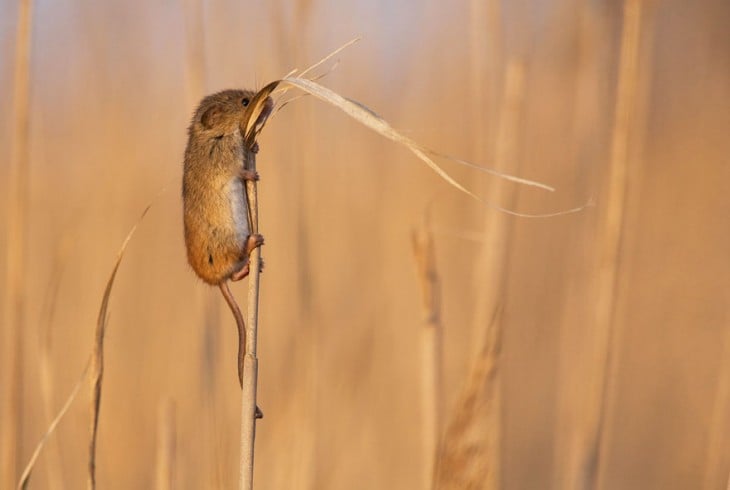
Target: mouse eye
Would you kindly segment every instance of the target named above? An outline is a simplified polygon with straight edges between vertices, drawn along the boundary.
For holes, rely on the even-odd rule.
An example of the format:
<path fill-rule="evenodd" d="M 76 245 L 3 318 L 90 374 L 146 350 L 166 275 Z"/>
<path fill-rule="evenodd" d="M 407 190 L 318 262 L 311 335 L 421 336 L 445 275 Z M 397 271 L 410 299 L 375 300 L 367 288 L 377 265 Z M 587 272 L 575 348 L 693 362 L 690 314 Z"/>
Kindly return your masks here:
<path fill-rule="evenodd" d="M 242 105 L 245 107 L 247 107 L 248 106 L 250 101 L 249 98 L 246 97 L 241 100 Z"/>

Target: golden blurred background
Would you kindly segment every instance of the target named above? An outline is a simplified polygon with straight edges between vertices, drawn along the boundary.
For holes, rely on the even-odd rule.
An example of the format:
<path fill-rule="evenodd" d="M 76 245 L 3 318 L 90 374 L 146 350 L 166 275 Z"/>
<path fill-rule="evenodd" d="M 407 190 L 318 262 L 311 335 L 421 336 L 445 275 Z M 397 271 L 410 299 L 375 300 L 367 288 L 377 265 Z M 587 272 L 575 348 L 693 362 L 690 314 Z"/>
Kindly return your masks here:
<path fill-rule="evenodd" d="M 266 238 L 259 318 L 259 403 L 266 417 L 257 424 L 255 483 L 259 489 L 429 489 L 435 438 L 441 440 L 437 488 L 530 489 L 725 489 L 730 468 L 730 384 L 730 4 L 725 0 L 446 2 L 293 1 L 39 2 L 0 2 L 0 266 L 2 299 L 0 488 L 12 488 L 47 426 L 75 385 L 91 352 L 96 316 L 118 249 L 146 205 L 152 203 L 124 257 L 111 298 L 97 461 L 100 489 L 237 488 L 241 399 L 236 374 L 236 325 L 218 292 L 199 281 L 186 264 L 182 234 L 180 185 L 187 124 L 200 97 L 223 88 L 259 88 L 295 68 L 304 69 L 356 35 L 363 39 L 337 56 L 340 62 L 320 83 L 373 109 L 403 133 L 432 149 L 552 185 L 555 192 L 520 186 L 441 159 L 442 166 L 490 205 L 482 204 L 454 190 L 408 152 L 312 97 L 297 98 L 269 121 L 259 140 L 261 230 Z M 29 488 L 76 489 L 85 486 L 90 394 L 86 383 L 36 463 Z M 414 229 L 433 241 L 437 314 L 428 323 L 422 302 L 423 281 L 411 242 Z M 533 215 L 557 212 L 594 203 L 580 212 L 538 219 L 509 216 L 490 204 Z M 233 293 L 245 304 L 246 284 L 235 284 Z"/>

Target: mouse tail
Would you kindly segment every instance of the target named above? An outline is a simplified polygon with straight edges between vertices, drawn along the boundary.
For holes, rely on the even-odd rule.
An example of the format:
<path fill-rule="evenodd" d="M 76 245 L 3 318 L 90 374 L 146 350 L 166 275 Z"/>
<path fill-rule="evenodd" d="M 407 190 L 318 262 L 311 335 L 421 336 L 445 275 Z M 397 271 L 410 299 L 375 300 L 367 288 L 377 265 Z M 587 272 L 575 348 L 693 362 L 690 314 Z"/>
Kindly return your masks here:
<path fill-rule="evenodd" d="M 219 286 L 224 298 L 226 301 L 234 316 L 237 326 L 239 339 L 238 358 L 238 371 L 239 383 L 242 388 L 243 376 L 243 363 L 246 351 L 245 340 L 245 322 L 240 309 L 229 287 L 228 280 L 224 280 Z"/>

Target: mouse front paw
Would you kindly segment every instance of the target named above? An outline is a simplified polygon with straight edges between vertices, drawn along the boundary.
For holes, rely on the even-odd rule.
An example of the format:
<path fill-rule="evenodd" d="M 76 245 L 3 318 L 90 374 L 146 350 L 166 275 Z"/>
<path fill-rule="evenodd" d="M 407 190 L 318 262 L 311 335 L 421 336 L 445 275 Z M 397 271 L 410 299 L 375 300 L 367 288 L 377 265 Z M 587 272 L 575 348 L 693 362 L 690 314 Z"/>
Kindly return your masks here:
<path fill-rule="evenodd" d="M 262 235 L 258 234 L 252 234 L 248 236 L 246 241 L 245 248 L 244 252 L 246 256 L 250 255 L 250 254 L 255 248 L 259 247 L 264 244 L 264 239 Z"/>
<path fill-rule="evenodd" d="M 261 178 L 260 177 L 257 171 L 253 170 L 245 169 L 240 169 L 239 172 L 239 177 L 244 181 L 257 181 Z"/>

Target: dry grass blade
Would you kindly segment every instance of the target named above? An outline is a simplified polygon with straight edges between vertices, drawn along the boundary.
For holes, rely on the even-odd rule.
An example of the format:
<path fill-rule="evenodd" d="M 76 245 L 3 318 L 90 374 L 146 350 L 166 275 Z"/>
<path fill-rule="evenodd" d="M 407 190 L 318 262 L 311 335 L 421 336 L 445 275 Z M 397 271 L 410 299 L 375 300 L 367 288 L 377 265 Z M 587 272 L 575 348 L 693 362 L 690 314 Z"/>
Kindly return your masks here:
<path fill-rule="evenodd" d="M 496 176 L 509 181 L 524 185 L 538 188 L 552 192 L 556 191 L 554 187 L 538 182 L 522 178 L 496 170 L 492 168 L 485 167 L 472 162 L 423 147 L 422 148 L 424 151 L 436 157 L 443 158 L 467 167 Z"/>
<path fill-rule="evenodd" d="M 480 198 L 460 184 L 429 157 L 429 155 L 441 158 L 523 185 L 531 186 L 554 192 L 552 187 L 538 182 L 514 176 L 503 172 L 480 166 L 468 161 L 443 154 L 425 147 L 398 132 L 386 121 L 366 106 L 356 101 L 348 99 L 310 79 L 303 78 L 303 76 L 360 39 L 356 38 L 345 44 L 302 72 L 299 76 L 294 76 L 296 69 L 283 78 L 268 84 L 258 92 L 248 107 L 241 129 L 250 148 L 263 126 L 255 127 L 256 122 L 263 109 L 267 98 L 284 83 L 300 89 L 338 108 L 357 121 L 381 135 L 407 148 L 449 184 L 478 201 L 483 202 Z M 538 214 L 518 213 L 505 208 L 486 203 L 490 207 L 508 214 L 522 217 L 539 218 L 558 216 L 580 211 L 586 207 L 585 205 L 556 213 Z"/>
<path fill-rule="evenodd" d="M 539 182 L 513 176 L 499 171 L 483 167 L 467 161 L 440 153 L 425 147 L 398 132 L 386 121 L 380 117 L 376 113 L 359 102 L 348 99 L 325 87 L 311 80 L 290 76 L 270 83 L 260 90 L 249 105 L 241 128 L 248 146 L 253 144 L 263 125 L 256 127 L 255 122 L 262 111 L 267 98 L 283 83 L 296 87 L 338 108 L 357 121 L 381 135 L 406 147 L 449 184 L 490 208 L 511 215 L 526 218 L 550 218 L 578 212 L 593 204 L 589 202 L 580 206 L 556 212 L 537 214 L 516 212 L 500 206 L 485 202 L 458 182 L 439 166 L 429 155 L 446 159 L 499 177 L 519 184 L 531 186 L 550 191 L 555 189 Z"/>
<path fill-rule="evenodd" d="M 498 446 L 499 436 L 499 418 L 500 392 L 498 369 L 498 363 L 501 341 L 501 306 L 496 311 L 483 340 L 480 353 L 472 369 L 468 383 L 462 393 L 455 412 L 446 429 L 439 452 L 434 479 L 434 488 L 440 490 L 455 490 L 470 489 L 491 490 L 495 488 L 494 481 L 500 469 L 493 464 L 498 460 L 493 453 Z"/>
<path fill-rule="evenodd" d="M 32 471 L 41 452 L 48 440 L 62 419 L 65 415 L 78 394 L 89 369 L 90 361 L 88 361 L 82 373 L 68 398 L 59 412 L 53 420 L 37 445 L 31 457 L 22 474 L 17 486 L 19 490 L 23 490 L 27 488 Z"/>
<path fill-rule="evenodd" d="M 345 49 L 358 42 L 362 38 L 358 37 L 349 41 L 327 55 L 319 61 L 309 67 L 300 73 L 298 77 L 302 77 L 311 71 L 320 66 L 331 58 Z M 292 75 L 295 73 L 291 73 L 287 77 Z"/>
<path fill-rule="evenodd" d="M 397 132 L 384 120 L 361 104 L 357 103 L 345 98 L 333 91 L 310 80 L 293 77 L 288 77 L 281 80 L 271 82 L 259 91 L 247 109 L 250 113 L 244 118 L 247 122 L 243 129 L 248 143 L 252 144 L 261 128 L 254 128 L 255 121 L 262 110 L 266 99 L 281 83 L 286 83 L 301 89 L 328 103 L 332 104 L 359 122 L 380 134 L 394 141 L 405 145 L 448 183 L 477 200 L 480 200 L 476 195 L 469 191 L 456 181 L 427 156 L 423 149 L 414 142 Z"/>
<path fill-rule="evenodd" d="M 301 72 L 299 76 L 302 77 L 309 72 L 320 66 L 324 63 L 343 50 L 362 39 L 358 37 L 346 43 L 330 53 L 320 60 Z M 281 89 L 282 96 L 277 99 L 275 103 L 275 110 L 270 117 L 271 118 L 275 116 L 280 110 L 294 100 L 303 97 L 308 94 L 303 94 L 284 101 L 280 102 L 283 95 L 288 89 L 286 88 Z M 325 72 L 308 78 L 315 81 L 323 78 L 335 70 L 340 61 L 338 60 Z M 282 78 L 286 78 L 295 75 L 298 70 L 294 68 Z"/>
<path fill-rule="evenodd" d="M 88 475 L 88 488 L 92 490 L 96 488 L 95 470 L 96 466 L 96 448 L 102 384 L 104 367 L 103 358 L 103 345 L 108 317 L 108 304 L 115 278 L 126 248 L 138 226 L 150 208 L 149 204 L 145 209 L 137 222 L 132 228 L 126 237 L 120 249 L 114 266 L 104 292 L 98 316 L 91 365 L 92 369 L 91 374 L 91 428 L 89 448 Z"/>
<path fill-rule="evenodd" d="M 423 148 L 414 141 L 400 134 L 384 120 L 362 105 L 352 101 L 313 81 L 294 77 L 287 77 L 281 81 L 301 89 L 338 108 L 357 121 L 381 135 L 397 143 L 404 145 L 443 179 L 451 185 L 475 199 L 480 200 L 475 194 L 465 188 L 442 169 L 427 155 Z"/>
<path fill-rule="evenodd" d="M 402 135 L 396 131 L 373 111 L 364 105 L 356 101 L 344 98 L 313 81 L 320 77 L 305 79 L 306 74 L 324 63 L 343 50 L 359 41 L 361 38 L 355 38 L 335 50 L 302 72 L 294 78 L 295 70 L 286 75 L 281 81 L 287 82 L 320 98 L 338 107 L 368 127 L 396 142 L 405 145 L 413 151 L 443 178 L 453 185 L 448 175 L 429 159 L 425 159 L 419 153 L 415 152 L 414 148 L 439 158 L 443 158 L 462 165 L 520 184 L 544 189 L 553 192 L 554 188 L 542 183 L 518 177 L 492 169 L 478 165 L 468 161 L 431 150 Z M 374 117 L 375 121 L 370 124 L 350 112 L 353 107 L 342 106 L 341 101 L 346 101 L 357 106 L 365 111 L 364 117 L 367 118 L 367 114 Z M 309 87 L 302 86 L 299 81 L 309 82 Z M 311 87 L 316 87 L 319 91 L 318 93 L 312 92 Z M 380 128 L 388 128 L 384 131 L 378 130 Z"/>
<path fill-rule="evenodd" d="M 474 164 L 465 160 L 445 155 L 425 147 L 398 132 L 386 121 L 361 103 L 348 99 L 325 87 L 310 80 L 296 77 L 287 77 L 281 80 L 303 90 L 318 98 L 335 106 L 362 124 L 375 131 L 379 134 L 399 144 L 405 146 L 415 154 L 440 176 L 453 186 L 479 200 L 476 196 L 459 184 L 431 159 L 427 154 L 447 159 L 460 164 L 521 184 L 554 191 L 554 188 L 538 182 L 514 176 Z"/>

